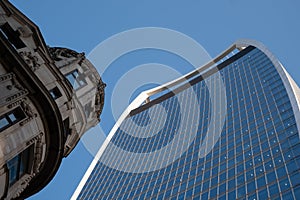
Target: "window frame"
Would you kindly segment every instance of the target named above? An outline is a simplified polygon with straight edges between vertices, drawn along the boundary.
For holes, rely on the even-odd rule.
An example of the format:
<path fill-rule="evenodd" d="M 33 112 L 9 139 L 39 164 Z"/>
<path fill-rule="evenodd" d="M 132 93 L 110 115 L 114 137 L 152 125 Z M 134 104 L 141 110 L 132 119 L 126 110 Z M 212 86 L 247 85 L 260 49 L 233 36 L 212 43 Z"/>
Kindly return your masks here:
<path fill-rule="evenodd" d="M 82 73 L 80 73 L 78 69 L 76 69 L 69 72 L 70 73 L 65 74 L 65 77 L 68 81 L 74 90 L 78 90 L 87 85 L 87 83 L 85 79 L 84 78 Z M 72 81 L 70 80 L 73 79 Z"/>
<path fill-rule="evenodd" d="M 6 166 L 7 164 L 8 176 L 8 181 L 9 187 L 13 186 L 16 182 L 22 178 L 25 174 L 29 174 L 32 167 L 32 159 L 29 159 L 32 157 L 34 148 L 34 145 L 32 145 L 28 147 L 20 153 L 11 159 L 7 161 Z M 11 178 L 12 169 L 17 170 L 13 173 L 15 173 L 15 177 L 13 178 Z"/>
<path fill-rule="evenodd" d="M 14 125 L 26 118 L 26 115 L 22 108 L 19 106 L 12 110 L 0 116 L 0 121 L 4 119 L 6 120 L 7 124 L 1 127 L 0 128 L 0 132 L 1 132 Z M 12 113 L 15 119 L 12 119 L 11 117 Z"/>
<path fill-rule="evenodd" d="M 20 49 L 26 47 L 25 43 L 24 43 L 20 37 L 20 33 L 17 30 L 15 31 L 8 22 L 6 22 L 0 25 L 0 31 L 7 40 L 12 44 L 15 49 Z"/>
<path fill-rule="evenodd" d="M 55 87 L 50 90 L 49 91 L 50 94 L 53 99 L 55 100 L 61 97 L 62 97 L 62 93 L 60 91 L 58 87 Z"/>

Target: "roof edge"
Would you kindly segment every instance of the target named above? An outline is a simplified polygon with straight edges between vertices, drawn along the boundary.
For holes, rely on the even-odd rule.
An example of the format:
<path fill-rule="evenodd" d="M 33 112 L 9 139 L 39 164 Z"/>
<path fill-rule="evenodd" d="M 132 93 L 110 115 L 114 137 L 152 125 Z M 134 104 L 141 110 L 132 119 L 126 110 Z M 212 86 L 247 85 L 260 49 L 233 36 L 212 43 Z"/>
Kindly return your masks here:
<path fill-rule="evenodd" d="M 275 56 L 265 45 L 260 42 L 254 40 L 248 39 L 238 39 L 234 44 L 237 48 L 241 48 L 245 47 L 250 46 L 250 45 L 255 47 L 262 51 L 271 61 L 275 67 L 279 74 L 286 90 L 287 90 L 288 96 L 290 100 L 294 114 L 297 125 L 298 131 L 300 133 L 300 89 L 281 63 L 280 62 Z M 300 134 L 299 135 L 300 138 Z"/>

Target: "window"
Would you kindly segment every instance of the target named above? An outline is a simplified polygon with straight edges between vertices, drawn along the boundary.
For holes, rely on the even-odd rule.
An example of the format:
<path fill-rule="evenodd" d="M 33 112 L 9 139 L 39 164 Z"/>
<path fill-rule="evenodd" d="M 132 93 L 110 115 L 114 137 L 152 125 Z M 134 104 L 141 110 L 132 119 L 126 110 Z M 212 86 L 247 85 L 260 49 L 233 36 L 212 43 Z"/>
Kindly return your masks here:
<path fill-rule="evenodd" d="M 85 117 L 88 118 L 92 111 L 93 111 L 92 102 L 90 102 L 84 106 Z"/>
<path fill-rule="evenodd" d="M 63 121 L 64 129 L 64 134 L 65 140 L 68 136 L 69 135 L 71 134 L 71 129 L 69 127 L 69 118 L 67 118 Z"/>
<path fill-rule="evenodd" d="M 18 49 L 22 48 L 26 46 L 20 38 L 19 36 L 20 36 L 19 32 L 18 31 L 14 31 L 11 26 L 7 23 L 4 23 L 4 24 L 0 26 L 0 32 L 2 32 L 2 33 L 16 49 Z"/>
<path fill-rule="evenodd" d="M 21 108 L 19 107 L 1 116 L 0 117 L 0 131 L 2 131 L 11 126 L 15 124 L 25 118 L 25 114 Z"/>
<path fill-rule="evenodd" d="M 55 88 L 54 88 L 49 91 L 50 93 L 50 94 L 54 100 L 62 96 L 61 92 L 60 91 L 56 86 Z"/>
<path fill-rule="evenodd" d="M 67 80 L 68 80 L 74 89 L 77 90 L 79 88 L 84 86 L 85 84 L 86 86 L 86 81 L 84 79 L 83 75 L 79 73 L 77 69 L 73 71 L 66 75 Z"/>
<path fill-rule="evenodd" d="M 24 175 L 27 173 L 29 173 L 29 171 L 31 164 L 30 160 L 30 156 L 33 152 L 33 146 L 31 146 L 7 162 L 7 166 L 9 173 L 9 186 L 11 186 L 17 181 Z"/>

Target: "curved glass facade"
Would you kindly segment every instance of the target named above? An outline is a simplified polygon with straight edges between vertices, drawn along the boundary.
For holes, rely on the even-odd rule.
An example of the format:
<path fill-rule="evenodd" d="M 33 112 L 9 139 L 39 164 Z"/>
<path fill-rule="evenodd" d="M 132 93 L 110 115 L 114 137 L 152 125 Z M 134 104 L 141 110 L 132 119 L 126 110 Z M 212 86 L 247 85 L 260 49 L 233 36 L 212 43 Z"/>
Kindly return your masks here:
<path fill-rule="evenodd" d="M 279 199 L 295 199 L 300 198 L 300 145 L 298 129 L 291 104 L 286 89 L 278 72 L 268 57 L 261 51 L 255 47 L 249 46 L 217 66 L 223 80 L 226 89 L 227 105 L 227 113 L 225 123 L 220 137 L 209 154 L 203 158 L 199 158 L 199 149 L 207 131 L 210 121 L 211 109 L 209 91 L 201 76 L 191 80 L 189 84 L 182 86 L 173 92 L 167 94 L 131 112 L 130 118 L 139 126 L 146 127 L 150 122 L 149 109 L 159 105 L 165 109 L 157 109 L 152 112 L 151 117 L 159 118 L 163 115 L 162 110 L 167 113 L 164 125 L 156 135 L 151 134 L 152 129 L 140 129 L 128 124 L 128 120 L 124 120 L 121 127 L 129 126 L 126 130 L 138 135 L 150 135 L 150 137 L 135 137 L 119 129 L 114 135 L 101 157 L 109 158 L 111 163 L 115 163 L 115 167 L 109 167 L 100 161 L 96 165 L 80 193 L 77 199 L 200 199 Z M 186 124 L 185 131 L 193 130 L 192 126 L 197 125 L 197 131 L 190 145 L 184 153 L 173 162 L 166 166 L 153 171 L 142 173 L 126 172 L 116 169 L 127 162 L 136 162 L 120 155 L 115 155 L 109 148 L 111 144 L 128 152 L 143 153 L 156 151 L 168 145 L 176 135 L 179 127 L 185 117 L 193 115 L 195 111 L 189 102 L 190 98 L 184 98 L 196 93 L 200 112 L 199 123 L 191 122 Z M 213 72 L 208 79 L 214 79 Z M 183 101 L 181 106 L 179 104 L 179 97 Z M 186 106 L 183 113 L 182 105 Z M 153 161 L 153 165 L 160 164 Z M 143 134 L 138 132 L 143 130 Z"/>

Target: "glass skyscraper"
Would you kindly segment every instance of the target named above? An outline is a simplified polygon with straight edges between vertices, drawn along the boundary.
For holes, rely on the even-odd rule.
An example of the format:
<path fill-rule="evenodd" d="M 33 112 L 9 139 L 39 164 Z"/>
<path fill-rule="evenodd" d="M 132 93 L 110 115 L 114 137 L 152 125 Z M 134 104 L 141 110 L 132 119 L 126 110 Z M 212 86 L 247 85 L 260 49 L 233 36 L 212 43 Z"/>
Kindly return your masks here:
<path fill-rule="evenodd" d="M 299 108 L 300 96 L 298 87 L 279 62 L 266 47 L 256 41 L 240 40 L 234 44 L 211 62 L 182 78 L 172 83 L 172 88 L 158 97 L 133 108 L 129 106 L 128 115 L 124 113 L 113 129 L 83 178 L 72 198 L 77 199 L 222 199 L 300 199 L 300 142 L 299 138 L 300 114 Z M 149 95 L 143 95 L 142 101 L 148 99 Z"/>

